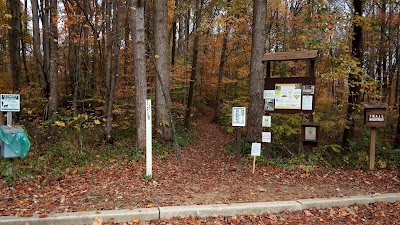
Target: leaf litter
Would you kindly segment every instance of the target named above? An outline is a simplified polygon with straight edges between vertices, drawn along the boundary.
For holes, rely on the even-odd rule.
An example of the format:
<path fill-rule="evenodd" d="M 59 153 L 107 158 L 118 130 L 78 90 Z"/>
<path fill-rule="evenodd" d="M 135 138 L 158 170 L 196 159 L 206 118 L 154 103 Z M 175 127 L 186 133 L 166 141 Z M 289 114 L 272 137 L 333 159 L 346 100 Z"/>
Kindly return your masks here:
<path fill-rule="evenodd" d="M 219 126 L 211 122 L 212 116 L 212 109 L 206 109 L 205 113 L 198 118 L 199 132 L 197 143 L 182 148 L 181 155 L 183 164 L 179 166 L 173 154 L 163 159 L 153 160 L 153 176 L 151 180 L 142 179 L 140 175 L 145 172 L 145 162 L 124 162 L 110 161 L 108 165 L 101 167 L 88 166 L 77 174 L 72 171 L 65 172 L 65 176 L 61 177 L 57 180 L 45 179 L 18 179 L 11 185 L 3 179 L 0 182 L 0 216 L 16 215 L 21 216 L 31 216 L 35 214 L 46 216 L 51 213 L 66 212 L 109 210 L 118 209 L 129 209 L 178 205 L 192 205 L 226 203 L 281 201 L 299 199 L 336 197 L 375 194 L 398 192 L 400 188 L 399 170 L 389 170 L 369 171 L 354 169 L 315 169 L 306 173 L 303 169 L 290 170 L 282 167 L 268 166 L 258 166 L 253 175 L 251 165 L 242 163 L 240 170 L 236 170 L 236 164 L 235 157 L 224 154 L 224 145 L 235 139 L 233 135 L 225 133 Z M 358 210 L 366 212 L 373 218 L 389 211 L 399 212 L 399 203 L 376 203 L 350 210 L 333 207 L 333 211 L 308 210 L 307 214 L 318 216 L 319 220 L 313 220 L 310 224 L 326 223 L 334 218 L 339 225 L 342 218 L 347 218 L 368 224 L 370 221 L 368 216 L 356 217 L 353 212 L 358 216 Z M 295 223 L 281 223 L 290 213 L 281 213 L 276 217 L 271 215 L 249 216 L 241 216 L 233 218 L 222 217 L 217 219 L 219 224 L 234 224 L 242 219 L 249 220 L 238 224 L 297 224 Z M 207 219 L 192 218 L 194 224 L 208 224 Z M 306 217 L 305 212 L 295 212 L 293 216 Z M 153 224 L 175 224 L 167 221 Z M 375 212 L 376 207 L 381 209 L 379 213 Z"/>

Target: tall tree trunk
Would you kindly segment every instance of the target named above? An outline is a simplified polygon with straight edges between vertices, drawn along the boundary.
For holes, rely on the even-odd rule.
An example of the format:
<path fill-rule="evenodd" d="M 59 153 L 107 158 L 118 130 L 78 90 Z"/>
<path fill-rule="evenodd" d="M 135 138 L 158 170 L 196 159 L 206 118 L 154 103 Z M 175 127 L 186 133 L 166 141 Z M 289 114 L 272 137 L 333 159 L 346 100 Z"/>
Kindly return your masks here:
<path fill-rule="evenodd" d="M 189 60 L 188 61 L 189 43 L 189 32 L 190 16 L 191 12 L 190 9 L 187 9 L 186 16 L 183 18 L 185 18 L 184 27 L 184 39 L 182 47 L 183 47 L 182 51 L 184 60 L 185 72 L 185 77 L 189 76 L 188 75 L 189 70 L 187 64 L 188 66 Z M 185 85 L 184 89 L 183 102 L 184 105 L 187 105 L 187 101 L 188 97 L 186 96 L 188 91 L 188 89 Z"/>
<path fill-rule="evenodd" d="M 171 55 L 171 65 L 174 66 L 175 64 L 176 58 L 177 42 L 176 38 L 177 39 L 176 35 L 178 19 L 178 15 L 174 10 L 174 14 L 172 26 L 172 38 Z M 179 2 L 178 0 L 175 0 L 175 8 L 176 10 L 177 9 Z"/>
<path fill-rule="evenodd" d="M 387 42 L 385 36 L 387 35 L 386 32 L 386 26 L 385 22 L 386 18 L 386 0 L 382 0 L 380 7 L 381 11 L 381 15 L 382 19 L 380 21 L 380 43 L 382 43 L 378 48 L 378 59 L 377 72 L 378 80 L 382 81 L 381 85 L 378 87 L 382 90 L 382 94 L 381 98 L 383 102 L 384 101 L 387 100 L 387 96 L 388 78 L 386 54 L 387 54 Z"/>
<path fill-rule="evenodd" d="M 178 31 L 177 56 L 181 56 L 183 53 L 183 45 L 185 38 L 185 14 L 183 13 L 179 13 L 178 16 L 178 25 L 179 23 L 178 29 L 179 27 Z M 176 0 L 176 3 L 179 7 L 180 1 L 180 0 Z M 177 10 L 182 11 L 180 10 L 184 11 L 185 10 L 179 9 Z"/>
<path fill-rule="evenodd" d="M 195 28 L 193 32 L 195 32 L 195 36 L 193 46 L 193 56 L 192 63 L 190 80 L 189 85 L 189 90 L 187 103 L 185 119 L 185 129 L 189 129 L 192 112 L 193 103 L 194 99 L 194 89 L 196 81 L 197 66 L 198 60 L 199 47 L 200 35 L 200 31 L 201 15 L 201 11 L 203 4 L 203 0 L 196 0 L 196 7 L 195 20 L 196 18 Z"/>
<path fill-rule="evenodd" d="M 27 85 L 30 85 L 31 81 L 29 72 L 28 70 L 26 52 L 27 54 L 26 43 L 24 37 L 25 35 L 23 34 L 28 32 L 27 21 L 27 19 L 25 19 L 21 24 L 21 48 L 22 58 L 24 69 L 25 80 Z M 28 18 L 28 6 L 27 0 L 25 0 L 24 3 L 24 17 L 27 18 Z"/>
<path fill-rule="evenodd" d="M 123 75 L 124 81 L 126 85 L 131 86 L 130 79 L 129 75 L 131 75 L 130 71 L 132 71 L 132 66 L 133 62 L 131 62 L 131 58 L 129 55 L 129 50 L 132 49 L 130 39 L 130 34 L 132 34 L 132 38 L 134 34 L 135 33 L 131 32 L 132 27 L 132 18 L 130 10 L 132 6 L 132 1 L 134 0 L 126 0 L 125 4 L 124 21 L 124 40 L 125 46 L 123 50 Z"/>
<path fill-rule="evenodd" d="M 147 92 L 146 69 L 146 45 L 145 41 L 144 2 L 139 0 L 133 0 L 133 2 L 132 19 L 131 27 L 133 44 L 133 60 L 134 67 L 135 89 L 135 110 L 136 132 L 136 141 L 137 147 L 143 149 L 146 145 L 146 104 Z"/>
<path fill-rule="evenodd" d="M 50 83 L 49 79 L 50 61 L 50 46 L 51 42 L 50 27 L 49 22 L 50 24 L 50 5 L 49 0 L 41 0 L 41 9 L 42 17 L 41 15 L 43 30 L 43 38 L 42 36 L 43 42 L 42 40 L 43 48 L 43 66 L 42 64 L 43 72 L 43 85 L 42 83 L 43 95 L 48 99 L 50 96 Z M 49 116 L 48 112 L 47 112 L 45 117 L 48 118 Z"/>
<path fill-rule="evenodd" d="M 83 42 L 82 63 L 82 74 L 84 78 L 84 96 L 85 98 L 87 94 L 93 94 L 93 90 L 91 87 L 89 90 L 89 84 L 91 83 L 90 79 L 89 70 L 89 61 L 90 63 L 89 56 L 89 31 L 88 22 L 86 21 L 84 26 L 83 27 L 83 36 L 84 40 Z M 88 0 L 83 0 L 83 11 L 85 18 L 89 13 L 89 5 Z M 95 42 L 94 45 L 96 44 Z"/>
<path fill-rule="evenodd" d="M 400 147 L 400 110 L 399 97 L 400 87 L 399 89 L 400 81 L 400 56 L 399 45 L 397 45 L 396 48 L 396 61 L 397 71 L 397 75 L 396 88 L 397 86 L 396 95 L 396 101 L 398 110 L 397 111 L 397 123 L 396 134 L 394 143 L 394 147 L 395 149 L 399 149 Z"/>
<path fill-rule="evenodd" d="M 348 103 L 346 117 L 346 127 L 344 130 L 342 144 L 343 148 L 347 149 L 351 146 L 349 141 L 354 137 L 355 120 L 353 115 L 361 101 L 360 88 L 361 90 L 361 78 L 362 74 L 352 71 L 354 72 L 350 72 L 348 79 L 349 94 L 348 99 Z M 353 25 L 352 56 L 357 59 L 360 67 L 362 66 L 363 51 L 362 47 L 363 41 L 363 32 L 361 23 L 354 22 Z M 354 12 L 354 17 L 362 17 L 362 0 L 353 0 Z"/>
<path fill-rule="evenodd" d="M 11 70 L 13 84 L 12 88 L 14 93 L 19 93 L 21 88 L 21 70 L 20 55 L 21 45 L 20 47 L 21 39 L 21 19 L 20 0 L 9 0 L 10 13 L 11 11 L 10 28 L 8 33 L 9 43 L 9 50 Z"/>
<path fill-rule="evenodd" d="M 223 43 L 221 51 L 219 67 L 218 78 L 218 83 L 216 97 L 216 109 L 214 119 L 214 121 L 218 123 L 220 119 L 220 113 L 221 93 L 223 85 L 223 77 L 225 72 L 224 67 L 225 69 L 225 63 L 227 59 L 227 45 L 228 41 L 229 29 L 227 22 L 225 25 L 225 29 L 223 35 Z"/>
<path fill-rule="evenodd" d="M 40 50 L 40 46 L 41 42 L 40 40 L 39 19 L 39 9 L 38 0 L 31 0 L 32 14 L 33 37 L 33 57 L 34 55 L 36 73 L 38 74 L 38 79 L 41 86 L 42 87 L 44 87 L 46 82 L 44 76 L 42 67 L 43 65 L 42 60 L 42 56 Z"/>
<path fill-rule="evenodd" d="M 97 40 L 96 43 L 94 43 L 93 48 L 93 58 L 91 61 L 91 72 L 89 78 L 90 82 L 90 90 L 91 88 L 93 94 L 97 94 L 101 91 L 98 90 L 98 83 L 100 83 L 96 74 L 103 74 L 103 67 L 102 60 L 104 53 L 101 48 L 101 40 L 98 40 L 99 39 L 99 33 L 96 32 L 98 31 L 93 30 L 93 35 L 95 40 Z M 102 78 L 99 79 L 102 80 Z"/>
<path fill-rule="evenodd" d="M 113 115 L 112 113 L 115 95 L 115 90 L 117 81 L 118 67 L 119 52 L 120 42 L 120 35 L 119 12 L 119 0 L 113 0 L 115 2 L 107 1 L 107 14 L 109 18 L 112 18 L 112 20 L 108 19 L 108 24 L 112 23 L 112 26 L 107 28 L 107 36 L 106 71 L 106 90 L 105 113 L 106 118 L 105 133 L 105 141 L 110 144 L 113 144 L 113 137 L 111 133 L 112 129 L 112 125 Z"/>
<path fill-rule="evenodd" d="M 250 75 L 249 98 L 249 109 L 248 126 L 247 139 L 254 141 L 261 141 L 262 128 L 261 124 L 261 120 L 264 113 L 263 101 L 264 79 L 262 58 L 265 53 L 266 29 L 266 14 L 267 0 L 253 0 L 253 15 L 252 38 L 251 58 L 250 67 Z"/>
<path fill-rule="evenodd" d="M 172 134 L 170 120 L 168 111 L 170 106 L 170 92 L 169 69 L 169 49 L 168 21 L 168 12 L 167 1 L 163 0 L 154 0 L 154 24 L 155 56 L 156 78 L 156 119 L 155 123 L 156 133 L 156 137 L 165 140 L 172 140 Z"/>
<path fill-rule="evenodd" d="M 58 88 L 57 90 L 58 82 L 58 27 L 57 29 L 58 9 L 57 0 L 51 0 L 50 5 L 50 42 L 49 40 L 50 48 L 49 75 L 50 87 L 49 108 L 48 115 L 48 119 L 55 120 L 57 119 L 58 101 Z"/>

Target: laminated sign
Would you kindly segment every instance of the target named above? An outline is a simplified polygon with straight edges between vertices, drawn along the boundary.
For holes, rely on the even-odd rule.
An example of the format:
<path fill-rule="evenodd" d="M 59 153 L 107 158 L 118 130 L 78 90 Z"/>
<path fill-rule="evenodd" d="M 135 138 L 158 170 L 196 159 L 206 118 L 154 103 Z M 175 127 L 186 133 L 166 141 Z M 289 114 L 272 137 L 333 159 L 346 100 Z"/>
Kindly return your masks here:
<path fill-rule="evenodd" d="M 245 126 L 246 124 L 246 108 L 244 107 L 233 107 L 232 110 L 232 126 Z"/>
<path fill-rule="evenodd" d="M 1 94 L 1 98 L 0 111 L 6 111 L 19 112 L 20 110 L 20 95 L 18 94 Z"/>

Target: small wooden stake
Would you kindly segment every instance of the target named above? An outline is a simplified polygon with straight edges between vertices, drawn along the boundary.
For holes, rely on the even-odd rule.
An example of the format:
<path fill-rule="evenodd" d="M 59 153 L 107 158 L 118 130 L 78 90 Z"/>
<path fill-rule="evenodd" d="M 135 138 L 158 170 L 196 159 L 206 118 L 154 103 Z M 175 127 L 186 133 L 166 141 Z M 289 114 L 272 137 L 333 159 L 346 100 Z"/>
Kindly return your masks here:
<path fill-rule="evenodd" d="M 375 152 L 376 134 L 376 129 L 375 127 L 371 127 L 370 132 L 370 143 L 369 160 L 369 168 L 370 170 L 374 170 L 375 164 Z"/>
<path fill-rule="evenodd" d="M 255 171 L 256 157 L 257 156 L 252 156 L 254 157 L 253 160 L 253 168 L 252 172 L 254 175 Z"/>

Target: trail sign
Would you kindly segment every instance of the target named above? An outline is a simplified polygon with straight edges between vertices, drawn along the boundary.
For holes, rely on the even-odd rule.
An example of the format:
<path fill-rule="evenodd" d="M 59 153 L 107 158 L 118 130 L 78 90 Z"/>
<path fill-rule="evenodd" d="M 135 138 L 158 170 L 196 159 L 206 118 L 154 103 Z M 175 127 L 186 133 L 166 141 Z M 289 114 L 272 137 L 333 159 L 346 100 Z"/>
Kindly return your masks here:
<path fill-rule="evenodd" d="M 20 110 L 20 95 L 18 94 L 1 94 L 0 101 L 1 99 L 0 107 L 0 111 L 15 112 L 19 112 Z"/>

